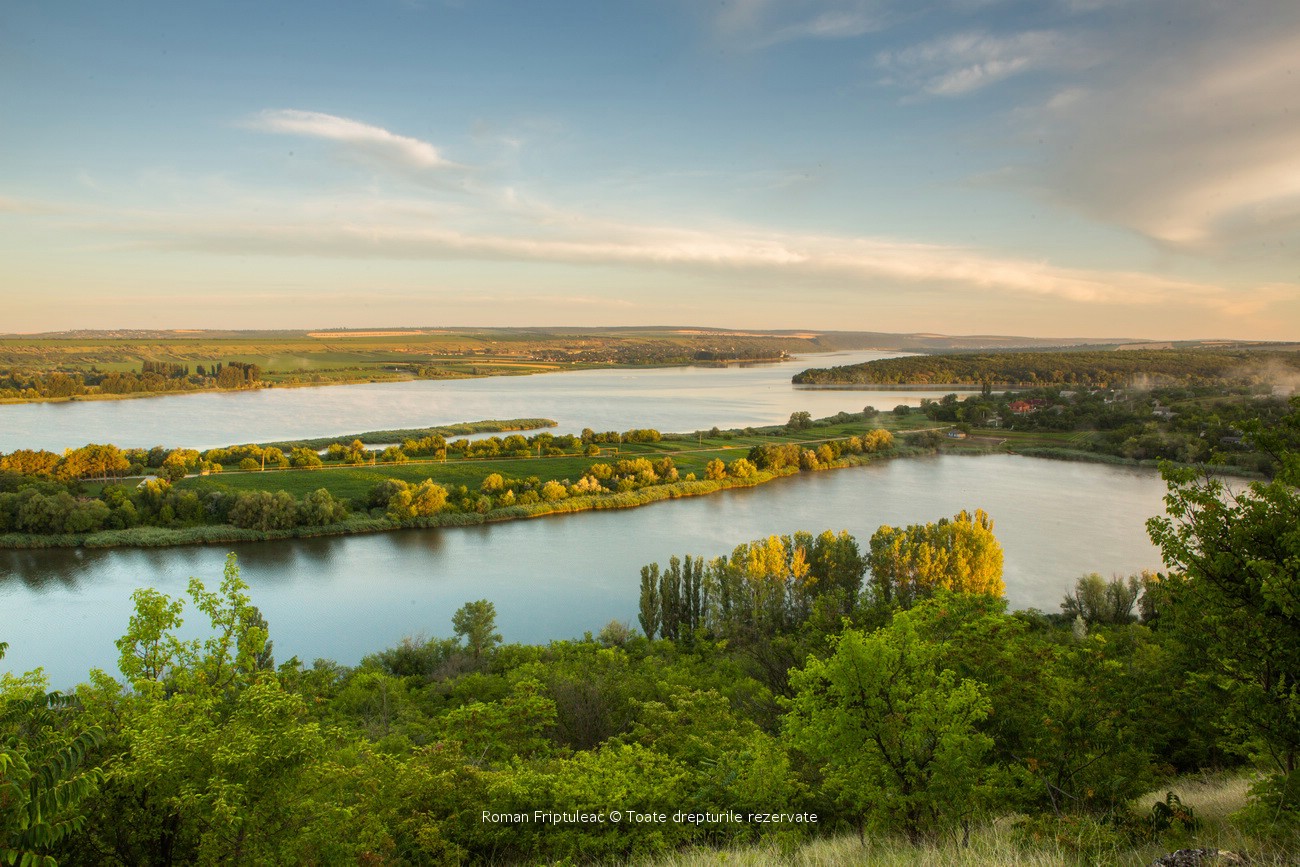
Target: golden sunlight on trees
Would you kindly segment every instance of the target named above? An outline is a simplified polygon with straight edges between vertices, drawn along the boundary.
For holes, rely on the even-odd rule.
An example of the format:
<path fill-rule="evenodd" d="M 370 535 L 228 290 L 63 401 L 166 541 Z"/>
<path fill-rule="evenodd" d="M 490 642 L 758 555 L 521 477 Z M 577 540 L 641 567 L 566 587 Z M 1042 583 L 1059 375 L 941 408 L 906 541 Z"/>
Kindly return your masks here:
<path fill-rule="evenodd" d="M 868 560 L 877 599 L 908 609 L 917 600 L 931 594 L 937 589 L 1002 596 L 1005 591 L 1002 575 L 1003 552 L 993 533 L 993 522 L 985 512 L 977 509 L 973 515 L 963 510 L 951 519 L 899 528 L 883 525 L 871 538 Z"/>

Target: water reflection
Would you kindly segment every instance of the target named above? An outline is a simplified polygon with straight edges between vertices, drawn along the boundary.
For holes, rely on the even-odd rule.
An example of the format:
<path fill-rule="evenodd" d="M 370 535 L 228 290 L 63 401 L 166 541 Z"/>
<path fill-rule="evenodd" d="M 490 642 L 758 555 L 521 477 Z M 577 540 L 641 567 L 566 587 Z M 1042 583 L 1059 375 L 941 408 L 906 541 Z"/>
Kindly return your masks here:
<path fill-rule="evenodd" d="M 29 590 L 38 591 L 57 588 L 76 589 L 85 555 L 82 549 L 11 550 L 0 550 L 0 592 L 8 586 L 24 585 Z"/>

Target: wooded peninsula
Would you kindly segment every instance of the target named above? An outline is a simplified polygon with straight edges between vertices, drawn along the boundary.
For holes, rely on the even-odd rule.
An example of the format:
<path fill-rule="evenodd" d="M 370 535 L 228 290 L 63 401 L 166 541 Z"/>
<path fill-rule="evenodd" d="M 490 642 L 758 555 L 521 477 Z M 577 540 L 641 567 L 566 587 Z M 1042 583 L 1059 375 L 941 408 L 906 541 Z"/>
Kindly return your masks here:
<path fill-rule="evenodd" d="M 931 451 L 930 447 L 896 443 L 892 432 L 866 423 L 880 414 L 870 411 L 814 421 L 808 413 L 794 413 L 786 425 L 731 431 L 712 430 L 666 435 L 651 429 L 556 435 L 548 432 L 447 440 L 449 432 L 526 430 L 555 424 L 545 419 L 476 422 L 442 428 L 374 432 L 336 439 L 230 446 L 203 451 L 181 448 L 124 449 L 94 443 L 59 455 L 49 451 L 19 450 L 0 456 L 0 548 L 155 546 L 373 532 L 408 527 L 458 526 L 593 509 L 626 508 L 666 499 L 707 494 L 730 487 L 758 485 L 793 473 L 854 465 L 870 459 Z M 392 443 L 371 450 L 366 442 Z"/>
<path fill-rule="evenodd" d="M 1080 386 L 1095 388 L 1118 388 L 1223 385 L 1259 385 L 1300 379 L 1300 352 L 1206 349 L 1134 349 L 1123 351 L 1061 351 L 934 354 L 875 360 L 860 364 L 802 371 L 792 378 L 796 385 L 985 385 L 993 387 Z"/>

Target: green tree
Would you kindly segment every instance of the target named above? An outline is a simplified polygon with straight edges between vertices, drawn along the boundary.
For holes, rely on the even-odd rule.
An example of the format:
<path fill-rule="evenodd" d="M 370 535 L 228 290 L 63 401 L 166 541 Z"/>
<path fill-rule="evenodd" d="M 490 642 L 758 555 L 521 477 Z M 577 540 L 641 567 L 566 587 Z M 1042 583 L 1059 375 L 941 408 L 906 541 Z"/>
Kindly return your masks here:
<path fill-rule="evenodd" d="M 189 596 L 210 625 L 207 635 L 181 642 L 173 633 L 180 625 L 181 605 L 156 592 L 137 592 L 137 608 L 127 635 L 119 642 L 123 671 L 135 688 L 129 693 L 100 672 L 80 696 L 101 721 L 113 726 L 104 784 L 94 803 L 93 825 L 72 845 L 80 861 L 101 861 L 108 856 L 122 863 L 279 863 L 295 859 L 291 842 L 306 829 L 318 834 L 322 814 L 328 816 L 333 809 L 309 796 L 328 743 L 319 725 L 308 717 L 305 699 L 288 691 L 271 665 L 265 619 L 249 601 L 234 555 L 230 555 L 219 590 L 209 592 L 197 578 L 190 581 Z"/>
<path fill-rule="evenodd" d="M 1062 613 L 1071 619 L 1079 615 L 1089 624 L 1118 625 L 1133 622 L 1133 609 L 1143 586 L 1143 576 L 1130 576 L 1127 580 L 1117 575 L 1108 582 L 1095 572 L 1078 578 L 1074 591 L 1066 596 L 1061 605 Z"/>
<path fill-rule="evenodd" d="M 834 652 L 828 660 L 809 659 L 806 669 L 790 674 L 794 693 L 783 727 L 790 745 L 814 761 L 830 793 L 862 831 L 868 823 L 886 830 L 902 830 L 913 842 L 970 817 L 979 799 L 985 759 L 993 740 L 978 730 L 991 708 L 980 684 L 957 676 L 941 664 L 942 647 L 921 639 L 906 615 L 900 614 L 890 627 L 869 635 L 850 629 L 834 639 Z"/>
<path fill-rule="evenodd" d="M 730 463 L 727 467 L 727 475 L 739 479 L 747 479 L 757 475 L 757 469 L 755 465 L 746 458 L 737 458 Z"/>
<path fill-rule="evenodd" d="M 1186 643 L 1205 649 L 1211 676 L 1227 690 L 1231 711 L 1224 720 L 1240 746 L 1267 760 L 1281 777 L 1282 808 L 1300 812 L 1300 796 L 1294 783 L 1300 751 L 1300 494 L 1287 470 L 1293 455 L 1281 452 L 1279 477 L 1269 483 L 1254 483 L 1238 493 L 1229 492 L 1221 480 L 1186 469 L 1166 467 L 1161 471 L 1168 484 L 1167 516 L 1150 520 L 1147 529 L 1173 573 L 1160 585 L 1169 602 L 1160 615 L 1159 624 L 1187 636 Z"/>
<path fill-rule="evenodd" d="M 405 451 L 399 446 L 387 446 L 380 454 L 378 458 L 379 462 L 384 463 L 395 463 L 397 464 L 406 463 L 409 459 Z"/>
<path fill-rule="evenodd" d="M 660 627 L 661 607 L 659 592 L 659 567 L 657 563 L 641 567 L 641 584 L 639 606 L 639 622 L 643 632 L 647 638 L 653 640 Z"/>
<path fill-rule="evenodd" d="M 297 506 L 297 523 L 304 526 L 321 526 L 339 522 L 347 518 L 347 509 L 343 502 L 336 499 L 325 487 L 306 494 Z"/>
<path fill-rule="evenodd" d="M 413 488 L 411 492 L 412 496 L 411 507 L 413 514 L 418 517 L 429 517 L 439 512 L 445 507 L 448 496 L 447 490 L 430 479 L 425 479 Z"/>
<path fill-rule="evenodd" d="M 478 600 L 464 604 L 453 616 L 452 621 L 455 634 L 461 637 L 474 660 L 478 660 L 502 640 L 501 635 L 495 632 L 496 613 L 494 604 L 487 600 Z"/>
<path fill-rule="evenodd" d="M 79 709 L 76 700 L 29 684 L 7 682 L 7 677 L 0 680 L 0 859 L 1 863 L 53 867 L 57 862 L 48 853 L 68 836 L 78 833 L 87 821 L 81 806 L 94 792 L 102 777 L 101 769 L 84 767 L 88 753 L 103 740 L 100 728 L 79 726 L 71 719 Z M 0 641 L 0 661 L 9 645 Z"/>
<path fill-rule="evenodd" d="M 543 500 L 547 502 L 555 502 L 568 496 L 568 492 L 563 484 L 555 480 L 548 480 L 541 488 L 540 494 Z"/>
<path fill-rule="evenodd" d="M 494 765 L 507 763 L 514 758 L 526 759 L 547 754 L 552 743 L 548 736 L 556 721 L 555 702 L 541 694 L 540 684 L 533 680 L 524 679 L 515 683 L 510 694 L 499 701 L 490 702 L 474 701 L 448 712 L 439 719 L 439 727 L 445 736 L 460 743 L 464 752 L 478 764 Z"/>
<path fill-rule="evenodd" d="M 237 495 L 229 513 L 228 520 L 236 527 L 265 531 L 289 529 L 295 526 L 299 518 L 299 505 L 292 495 L 282 490 L 273 494 L 268 491 L 243 491 Z"/>

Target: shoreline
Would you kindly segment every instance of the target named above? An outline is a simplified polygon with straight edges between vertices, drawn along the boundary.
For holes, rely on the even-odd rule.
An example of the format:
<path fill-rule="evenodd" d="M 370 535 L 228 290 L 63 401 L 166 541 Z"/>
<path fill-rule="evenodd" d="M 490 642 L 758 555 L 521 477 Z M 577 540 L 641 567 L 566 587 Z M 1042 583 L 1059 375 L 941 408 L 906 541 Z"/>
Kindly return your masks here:
<path fill-rule="evenodd" d="M 397 374 L 383 376 L 367 375 L 321 382 L 285 382 L 264 380 L 256 387 L 228 388 L 207 388 L 116 394 L 95 393 L 54 397 L 19 398 L 15 397 L 0 397 L 0 406 L 14 406 L 34 404 L 52 404 L 160 398 L 219 393 L 224 394 L 290 388 L 324 388 L 336 386 L 476 379 L 485 379 L 504 376 L 525 376 L 594 370 L 633 370 L 690 367 L 703 367 L 712 368 L 780 363 L 791 359 L 774 357 L 759 359 L 738 359 L 669 364 L 574 363 L 570 365 L 559 365 L 549 370 L 496 370 L 486 373 L 461 373 L 426 377 Z"/>
<path fill-rule="evenodd" d="M 983 387 L 981 383 L 969 384 L 954 383 L 946 384 L 918 383 L 914 384 L 904 383 L 802 383 L 792 380 L 792 387 L 797 390 L 883 391 L 907 391 L 966 392 L 979 393 Z M 992 384 L 993 390 L 1027 390 L 1037 387 L 1019 384 Z"/>
<path fill-rule="evenodd" d="M 682 481 L 607 495 L 573 497 L 551 503 L 503 507 L 483 513 L 449 512 L 428 517 L 396 521 L 387 518 L 359 517 L 337 524 L 268 531 L 238 528 L 228 524 L 208 525 L 176 529 L 147 526 L 79 534 L 53 534 L 46 536 L 12 533 L 0 534 L 0 550 L 34 550 L 56 548 L 151 548 L 285 540 L 297 538 L 356 535 L 411 529 L 472 526 L 608 509 L 629 509 L 667 500 L 707 495 L 735 488 L 752 488 L 802 473 L 856 467 L 877 461 L 934 455 L 936 450 L 919 450 L 904 446 L 901 453 L 897 447 L 888 454 L 856 455 L 841 458 L 817 470 L 806 471 L 788 467 L 775 471 L 760 471 L 752 478 Z"/>
<path fill-rule="evenodd" d="M 1158 473 L 1160 462 L 1048 447 L 1029 447 L 1018 450 L 991 448 L 946 448 L 896 445 L 887 453 L 847 455 L 810 471 L 791 467 L 761 471 L 751 478 L 680 481 L 625 492 L 578 496 L 552 502 L 500 507 L 484 512 L 446 512 L 427 517 L 402 520 L 359 515 L 337 524 L 274 530 L 243 529 L 224 523 L 181 528 L 143 526 L 120 530 L 103 530 L 90 533 L 40 535 L 20 533 L 0 533 L 0 550 L 36 550 L 54 548 L 133 548 L 137 549 L 273 541 L 301 538 L 356 535 L 412 529 L 463 527 L 609 509 L 629 509 L 667 500 L 708 495 L 733 488 L 753 488 L 806 472 L 845 469 L 884 460 L 896 460 L 933 456 L 978 457 L 1005 455 L 1034 459 L 1097 464 Z M 1264 478 L 1243 468 L 1219 467 L 1214 474 L 1252 481 Z"/>

